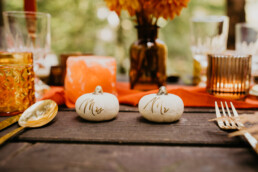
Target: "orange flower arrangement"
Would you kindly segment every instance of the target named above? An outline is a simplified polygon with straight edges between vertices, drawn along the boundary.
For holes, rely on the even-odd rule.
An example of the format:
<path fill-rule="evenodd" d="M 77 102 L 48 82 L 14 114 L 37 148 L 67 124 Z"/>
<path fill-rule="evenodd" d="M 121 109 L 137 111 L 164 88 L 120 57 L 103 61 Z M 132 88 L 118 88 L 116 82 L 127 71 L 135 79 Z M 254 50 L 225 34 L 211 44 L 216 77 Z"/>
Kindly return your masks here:
<path fill-rule="evenodd" d="M 137 18 L 137 23 L 140 25 L 156 25 L 159 18 L 162 17 L 165 19 L 170 19 L 172 20 L 176 15 L 180 15 L 182 8 L 187 6 L 189 0 L 105 0 L 107 5 L 110 9 L 110 10 L 115 11 L 119 16 L 121 12 L 120 11 L 125 10 L 129 12 L 130 16 L 136 16 Z"/>

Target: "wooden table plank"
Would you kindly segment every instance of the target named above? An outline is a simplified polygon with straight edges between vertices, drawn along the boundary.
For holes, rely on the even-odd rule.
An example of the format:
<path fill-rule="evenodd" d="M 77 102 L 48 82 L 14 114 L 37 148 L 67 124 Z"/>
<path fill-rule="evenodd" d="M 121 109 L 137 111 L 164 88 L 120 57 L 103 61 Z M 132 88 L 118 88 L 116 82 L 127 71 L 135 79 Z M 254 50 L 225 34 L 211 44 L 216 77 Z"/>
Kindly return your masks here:
<path fill-rule="evenodd" d="M 215 113 L 215 109 L 214 108 L 206 107 L 185 107 L 184 110 L 185 113 Z M 137 112 L 139 111 L 137 105 L 136 107 L 132 106 L 124 105 L 120 105 L 119 110 L 120 108 L 120 112 Z M 239 114 L 253 114 L 256 110 L 257 112 L 258 108 L 256 109 L 239 109 L 237 110 Z M 62 111 L 75 111 L 75 109 L 73 108 L 60 107 L 59 110 Z"/>
<path fill-rule="evenodd" d="M 208 122 L 208 119 L 214 118 L 216 115 L 209 113 L 184 113 L 180 121 L 170 124 L 162 124 L 150 123 L 142 118 L 139 113 L 131 112 L 120 112 L 118 118 L 112 121 L 96 123 L 92 122 L 88 122 L 82 119 L 74 112 L 58 112 L 56 120 L 48 126 L 36 129 L 29 129 L 22 133 L 18 138 L 19 141 L 34 141 L 32 142 L 41 141 L 64 142 L 104 143 L 115 143 L 138 144 L 149 144 L 190 145 L 236 146 L 247 146 L 241 138 L 227 138 L 227 132 L 220 130 L 214 122 Z"/>
<path fill-rule="evenodd" d="M 36 171 L 41 172 L 63 171 L 61 172 L 72 171 L 103 171 L 123 171 L 168 171 L 187 172 L 191 171 L 206 172 L 230 171 L 239 172 L 256 172 L 258 168 L 257 156 L 245 148 L 220 148 L 208 147 L 210 148 L 200 147 L 160 146 L 133 146 L 111 145 L 96 145 L 74 144 L 60 144 L 36 143 L 7 161 L 6 163 L 0 166 L 0 171 L 6 171 L 19 172 L 24 171 L 29 172 Z M 17 143 L 11 143 L 14 145 Z"/>
<path fill-rule="evenodd" d="M 3 165 L 5 165 L 6 162 L 16 156 L 21 152 L 28 148 L 28 147 L 32 145 L 29 143 L 18 143 L 14 144 L 7 144 L 0 147 L 0 166 Z"/>

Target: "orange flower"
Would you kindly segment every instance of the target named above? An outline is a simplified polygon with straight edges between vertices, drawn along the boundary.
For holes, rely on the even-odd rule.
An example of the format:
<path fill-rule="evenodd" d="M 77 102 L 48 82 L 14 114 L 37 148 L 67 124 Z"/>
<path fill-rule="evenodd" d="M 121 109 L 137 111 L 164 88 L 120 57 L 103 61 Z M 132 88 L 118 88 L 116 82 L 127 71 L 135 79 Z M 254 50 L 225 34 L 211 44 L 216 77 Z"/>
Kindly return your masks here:
<path fill-rule="evenodd" d="M 107 6 L 111 9 L 109 10 L 115 11 L 119 16 L 121 12 L 121 10 L 127 10 L 131 16 L 134 16 L 137 11 L 140 11 L 141 7 L 139 1 L 137 0 L 129 0 L 131 1 L 127 0 L 106 0 Z"/>
<path fill-rule="evenodd" d="M 121 10 L 125 10 L 129 12 L 130 16 L 134 16 L 136 15 L 138 23 L 138 24 L 151 25 L 155 25 L 159 17 L 163 17 L 165 19 L 170 19 L 172 20 L 176 15 L 178 16 L 183 8 L 187 6 L 189 0 L 105 0 L 110 10 L 115 11 L 119 16 L 121 12 Z"/>

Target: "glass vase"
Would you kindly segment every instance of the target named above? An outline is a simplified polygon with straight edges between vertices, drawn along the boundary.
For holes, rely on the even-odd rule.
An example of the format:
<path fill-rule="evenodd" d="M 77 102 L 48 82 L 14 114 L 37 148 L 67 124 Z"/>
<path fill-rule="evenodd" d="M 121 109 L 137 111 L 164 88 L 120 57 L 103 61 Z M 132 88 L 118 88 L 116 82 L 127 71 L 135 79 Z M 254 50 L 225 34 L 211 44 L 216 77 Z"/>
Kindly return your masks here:
<path fill-rule="evenodd" d="M 166 84 L 166 78 L 167 78 L 166 74 L 167 52 L 167 48 L 164 42 L 158 39 L 158 26 L 136 26 L 138 37 L 138 39 L 131 45 L 130 50 L 130 73 L 129 71 L 130 79 L 130 85 L 131 89 L 145 90 L 156 89 Z"/>

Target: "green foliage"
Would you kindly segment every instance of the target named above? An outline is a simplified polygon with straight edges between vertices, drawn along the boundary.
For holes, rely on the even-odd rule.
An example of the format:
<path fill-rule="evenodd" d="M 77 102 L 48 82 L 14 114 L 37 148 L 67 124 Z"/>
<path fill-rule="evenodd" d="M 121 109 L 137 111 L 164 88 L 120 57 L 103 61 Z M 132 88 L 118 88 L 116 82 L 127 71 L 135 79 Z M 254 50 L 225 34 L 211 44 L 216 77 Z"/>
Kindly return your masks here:
<path fill-rule="evenodd" d="M 105 9 L 105 2 L 102 0 L 38 0 L 37 3 L 38 7 L 38 11 L 51 13 L 52 18 L 51 25 L 52 47 L 52 51 L 57 54 L 68 52 L 80 52 L 91 53 L 99 55 L 105 55 L 114 56 L 117 60 L 119 72 L 127 72 L 129 67 L 129 56 L 128 51 L 131 43 L 136 40 L 136 32 L 134 28 L 135 23 L 131 17 L 130 18 L 125 11 L 120 18 L 120 24 L 115 27 L 109 24 L 107 18 L 102 19 L 97 16 L 99 8 Z M 175 18 L 173 21 L 167 21 L 165 26 L 160 29 L 160 39 L 166 43 L 168 47 L 168 74 L 187 75 L 192 74 L 192 56 L 190 50 L 190 18 L 195 15 L 219 14 L 223 16 L 225 9 L 225 0 L 191 0 L 187 8 L 183 10 L 180 16 Z M 4 0 L 5 8 L 3 9 L 7 11 L 14 10 L 23 10 L 23 0 Z"/>

